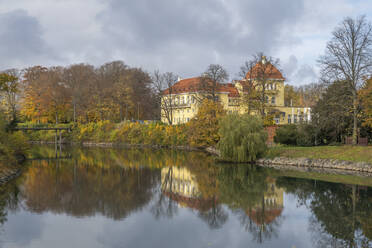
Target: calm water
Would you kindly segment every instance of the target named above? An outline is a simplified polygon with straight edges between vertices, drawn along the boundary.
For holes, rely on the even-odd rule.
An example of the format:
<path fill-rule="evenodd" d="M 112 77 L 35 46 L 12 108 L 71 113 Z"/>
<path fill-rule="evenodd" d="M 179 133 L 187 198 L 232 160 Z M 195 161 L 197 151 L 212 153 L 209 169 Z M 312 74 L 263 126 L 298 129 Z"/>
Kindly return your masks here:
<path fill-rule="evenodd" d="M 100 149 L 75 149 L 63 150 L 62 159 L 29 160 L 26 170 L 20 178 L 0 188 L 0 247 L 172 247 L 368 247 L 372 247 L 372 189 L 365 185 L 372 185 L 372 180 L 348 176 L 331 177 L 330 181 L 341 181 L 348 184 L 325 182 L 324 175 L 281 171 L 265 169 L 247 165 L 243 166 L 218 165 L 213 162 L 212 158 L 200 153 L 173 152 L 168 150 L 156 151 Z M 34 158 L 53 158 L 54 149 L 46 147 L 37 147 L 34 152 Z"/>

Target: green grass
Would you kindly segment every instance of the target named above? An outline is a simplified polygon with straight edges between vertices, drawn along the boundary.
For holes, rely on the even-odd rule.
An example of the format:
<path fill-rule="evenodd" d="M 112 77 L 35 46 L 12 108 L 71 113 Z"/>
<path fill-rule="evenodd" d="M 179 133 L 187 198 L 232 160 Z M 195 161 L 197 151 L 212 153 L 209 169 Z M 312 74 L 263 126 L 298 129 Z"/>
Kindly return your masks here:
<path fill-rule="evenodd" d="M 327 146 L 305 147 L 281 146 L 270 147 L 266 155 L 267 158 L 282 157 L 296 158 L 297 157 L 313 158 L 324 159 L 336 159 L 348 161 L 361 162 L 367 162 L 372 164 L 372 146 Z"/>

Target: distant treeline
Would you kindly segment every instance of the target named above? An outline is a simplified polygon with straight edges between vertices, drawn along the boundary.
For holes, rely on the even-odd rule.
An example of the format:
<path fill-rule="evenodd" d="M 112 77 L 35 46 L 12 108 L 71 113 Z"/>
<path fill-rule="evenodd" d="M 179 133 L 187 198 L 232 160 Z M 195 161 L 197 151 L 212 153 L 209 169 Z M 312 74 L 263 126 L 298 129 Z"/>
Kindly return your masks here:
<path fill-rule="evenodd" d="M 72 121 L 87 122 L 102 120 L 120 121 L 126 119 L 155 119 L 159 117 L 159 107 L 157 99 L 157 94 L 152 87 L 151 75 L 140 68 L 136 68 L 130 67 L 121 61 L 114 61 L 103 65 L 97 68 L 88 64 L 77 64 L 64 67 L 61 66 L 45 68 L 47 67 L 36 66 L 25 69 L 22 74 L 18 75 L 20 86 L 20 114 L 27 120 L 38 122 L 68 122 Z"/>

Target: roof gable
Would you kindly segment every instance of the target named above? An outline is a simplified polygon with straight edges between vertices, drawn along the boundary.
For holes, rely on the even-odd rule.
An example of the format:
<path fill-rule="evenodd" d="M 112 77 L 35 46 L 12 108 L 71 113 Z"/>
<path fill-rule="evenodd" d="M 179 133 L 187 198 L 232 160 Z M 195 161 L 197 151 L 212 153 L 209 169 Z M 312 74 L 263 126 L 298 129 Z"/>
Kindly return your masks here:
<path fill-rule="evenodd" d="M 256 79 L 262 77 L 263 74 L 267 79 L 272 79 L 285 80 L 282 74 L 275 66 L 268 62 L 266 63 L 268 64 L 263 64 L 262 62 L 258 62 L 246 75 L 246 79 Z"/>

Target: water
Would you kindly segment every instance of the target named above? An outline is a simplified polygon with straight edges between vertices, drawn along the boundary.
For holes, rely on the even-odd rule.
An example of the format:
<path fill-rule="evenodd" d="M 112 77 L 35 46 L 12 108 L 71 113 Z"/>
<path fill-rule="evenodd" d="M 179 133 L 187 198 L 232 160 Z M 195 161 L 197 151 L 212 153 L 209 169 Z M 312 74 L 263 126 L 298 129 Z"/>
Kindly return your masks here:
<path fill-rule="evenodd" d="M 372 247 L 372 187 L 372 179 L 360 178 L 349 176 L 330 176 L 314 173 L 272 170 L 249 165 L 238 165 L 215 164 L 212 158 L 202 153 L 191 153 L 162 150 L 157 151 L 101 149 L 96 148 L 63 150 L 62 159 L 51 159 L 55 156 L 53 148 L 36 147 L 33 157 L 45 159 L 29 161 L 21 177 L 0 188 L 0 247 L 275 247 Z"/>

